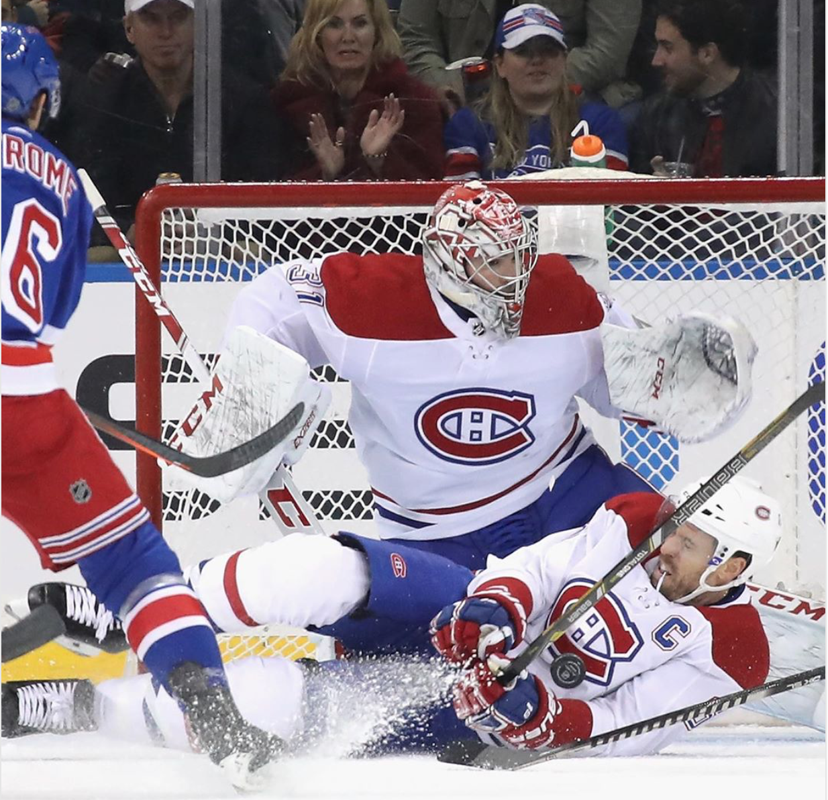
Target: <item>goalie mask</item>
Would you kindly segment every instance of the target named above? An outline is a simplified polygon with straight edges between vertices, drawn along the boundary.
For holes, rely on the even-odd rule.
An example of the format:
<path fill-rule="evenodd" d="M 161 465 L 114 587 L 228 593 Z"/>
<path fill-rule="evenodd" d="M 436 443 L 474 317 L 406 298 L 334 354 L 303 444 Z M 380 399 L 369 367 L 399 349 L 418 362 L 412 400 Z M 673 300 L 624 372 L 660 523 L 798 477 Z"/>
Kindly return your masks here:
<path fill-rule="evenodd" d="M 758 483 L 750 479 L 736 476 L 717 491 L 715 495 L 690 516 L 689 523 L 715 539 L 715 550 L 699 580 L 699 587 L 674 602 L 685 603 L 705 592 L 717 592 L 739 586 L 751 578 L 756 570 L 765 566 L 772 560 L 782 536 L 782 515 L 779 503 L 763 491 Z M 746 554 L 750 556 L 749 564 L 741 574 L 727 584 L 712 586 L 707 583 L 707 579 L 719 566 L 736 553 Z M 704 483 L 705 479 L 691 484 L 683 490 L 678 500 L 683 503 Z"/>
<path fill-rule="evenodd" d="M 465 184 L 453 186 L 440 197 L 430 217 L 422 236 L 424 268 L 427 280 L 443 296 L 474 314 L 484 328 L 508 338 L 518 335 L 530 274 L 537 260 L 536 234 L 512 198 L 503 191 L 487 187 L 481 181 L 473 181 Z"/>

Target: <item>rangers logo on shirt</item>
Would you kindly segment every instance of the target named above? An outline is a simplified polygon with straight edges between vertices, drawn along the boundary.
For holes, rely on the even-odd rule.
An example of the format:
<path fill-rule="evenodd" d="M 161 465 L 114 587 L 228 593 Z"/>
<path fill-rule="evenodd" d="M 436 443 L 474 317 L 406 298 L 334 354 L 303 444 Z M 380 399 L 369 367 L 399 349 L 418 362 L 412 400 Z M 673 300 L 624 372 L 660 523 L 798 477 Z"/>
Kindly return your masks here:
<path fill-rule="evenodd" d="M 415 416 L 415 432 L 425 447 L 441 459 L 455 463 L 471 465 L 485 465 L 499 462 L 512 457 L 529 447 L 536 439 L 527 425 L 535 417 L 535 404 L 533 396 L 522 393 L 483 388 L 471 388 L 444 393 L 422 405 Z"/>
<path fill-rule="evenodd" d="M 561 653 L 575 653 L 583 660 L 586 670 L 586 680 L 602 686 L 609 686 L 613 680 L 615 665 L 620 662 L 630 662 L 643 647 L 643 640 L 636 625 L 632 622 L 622 603 L 612 592 L 608 592 L 598 603 L 577 622 L 570 627 L 565 635 L 549 646 L 553 657 Z M 547 625 L 560 616 L 592 587 L 593 581 L 582 579 L 574 579 L 566 584 L 549 614 Z"/>

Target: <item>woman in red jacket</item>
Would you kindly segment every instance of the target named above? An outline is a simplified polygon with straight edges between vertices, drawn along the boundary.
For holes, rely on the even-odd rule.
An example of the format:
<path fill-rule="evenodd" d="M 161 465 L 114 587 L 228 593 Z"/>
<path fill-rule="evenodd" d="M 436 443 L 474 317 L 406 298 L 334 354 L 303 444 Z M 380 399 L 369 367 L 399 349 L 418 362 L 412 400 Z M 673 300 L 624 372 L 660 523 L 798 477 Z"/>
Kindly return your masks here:
<path fill-rule="evenodd" d="M 295 165 L 288 177 L 301 180 L 434 179 L 442 177 L 444 153 L 442 140 L 443 116 L 438 99 L 431 89 L 410 75 L 400 57 L 401 46 L 388 11 L 386 0 L 307 0 L 303 26 L 291 42 L 286 68 L 273 96 L 278 110 L 288 122 L 294 136 L 288 162 Z"/>

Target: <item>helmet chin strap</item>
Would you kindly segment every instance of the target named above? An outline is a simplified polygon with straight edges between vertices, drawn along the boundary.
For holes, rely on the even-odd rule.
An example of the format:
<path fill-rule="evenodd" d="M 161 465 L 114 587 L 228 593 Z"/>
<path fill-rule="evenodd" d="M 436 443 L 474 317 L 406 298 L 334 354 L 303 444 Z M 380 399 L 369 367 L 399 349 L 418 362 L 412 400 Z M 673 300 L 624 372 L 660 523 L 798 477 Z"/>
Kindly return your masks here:
<path fill-rule="evenodd" d="M 673 601 L 680 604 L 686 604 L 691 600 L 706 592 L 716 592 L 725 591 L 742 584 L 747 580 L 747 576 L 743 573 L 728 583 L 716 586 L 712 586 L 707 583 L 707 578 L 719 567 L 720 561 L 707 567 L 700 577 L 698 587 L 688 594 Z"/>

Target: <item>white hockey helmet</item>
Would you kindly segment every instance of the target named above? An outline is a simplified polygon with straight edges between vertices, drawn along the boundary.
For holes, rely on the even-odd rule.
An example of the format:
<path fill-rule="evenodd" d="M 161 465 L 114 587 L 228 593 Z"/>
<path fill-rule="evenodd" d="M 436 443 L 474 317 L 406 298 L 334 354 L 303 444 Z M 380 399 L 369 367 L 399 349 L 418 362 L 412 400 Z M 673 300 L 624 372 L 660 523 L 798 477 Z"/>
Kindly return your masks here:
<path fill-rule="evenodd" d="M 474 314 L 485 329 L 496 332 L 507 338 L 515 336 L 519 331 L 530 274 L 537 260 L 537 240 L 534 227 L 526 220 L 516 203 L 507 193 L 487 186 L 478 180 L 453 186 L 441 195 L 422 234 L 424 268 L 427 280 L 440 294 Z M 510 254 L 514 256 L 516 268 L 514 276 L 501 286 L 480 287 L 472 279 L 478 274 L 480 282 L 488 283 L 481 271 L 498 259 Z"/>
<path fill-rule="evenodd" d="M 688 522 L 713 537 L 716 541 L 714 552 L 705 570 L 702 574 L 697 589 L 676 601 L 683 603 L 707 591 L 719 591 L 737 586 L 749 580 L 756 570 L 770 563 L 777 549 L 783 532 L 781 508 L 778 502 L 763 491 L 759 483 L 746 477 L 737 476 L 732 478 L 709 500 L 690 516 Z M 736 553 L 743 553 L 750 556 L 750 563 L 743 572 L 728 584 L 713 586 L 707 585 L 707 578 L 725 561 Z M 704 478 L 685 487 L 678 498 L 680 502 L 686 501 L 708 478 Z"/>

